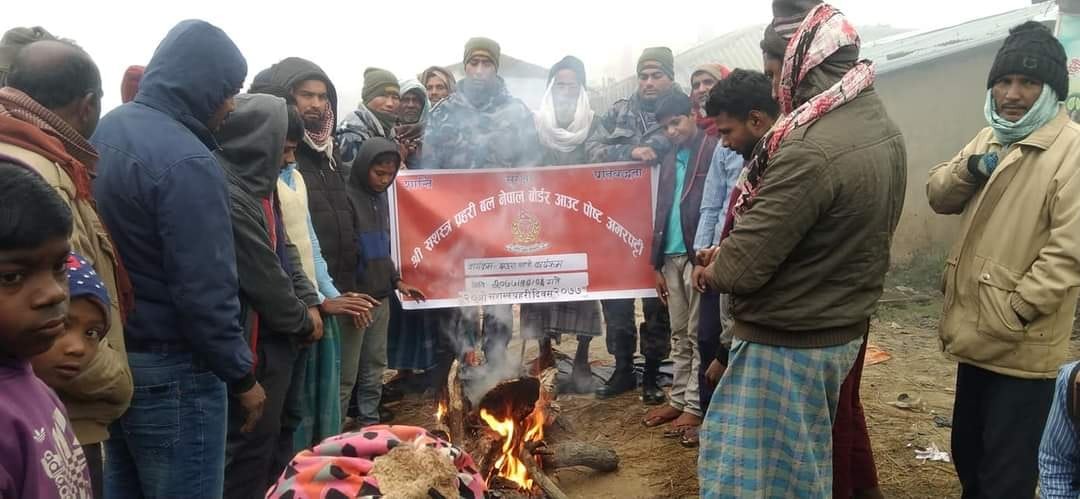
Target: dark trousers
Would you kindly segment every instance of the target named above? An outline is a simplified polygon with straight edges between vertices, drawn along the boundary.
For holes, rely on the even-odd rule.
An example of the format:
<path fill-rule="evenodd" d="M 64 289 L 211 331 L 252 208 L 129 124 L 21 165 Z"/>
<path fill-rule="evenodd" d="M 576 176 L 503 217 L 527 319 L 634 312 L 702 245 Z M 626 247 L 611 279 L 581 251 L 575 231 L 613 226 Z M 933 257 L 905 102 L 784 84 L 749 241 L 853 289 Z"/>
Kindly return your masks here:
<path fill-rule="evenodd" d="M 254 430 L 248 433 L 240 432 L 246 413 L 235 397 L 230 397 L 225 476 L 224 497 L 228 499 L 263 498 L 266 490 L 275 482 L 293 456 L 294 433 L 303 419 L 303 395 L 308 349 L 300 347 L 294 339 L 278 336 L 263 336 L 257 346 L 256 377 L 266 393 L 264 411 Z"/>
<path fill-rule="evenodd" d="M 617 364 L 631 365 L 633 361 L 635 345 L 638 341 L 638 328 L 635 324 L 633 299 L 602 300 L 602 307 L 607 330 L 605 336 L 608 352 L 615 357 Z M 646 360 L 646 364 L 658 366 L 671 352 L 670 329 L 670 321 L 667 309 L 657 298 L 643 299 L 645 322 L 641 327 L 640 342 L 640 351 Z"/>
<path fill-rule="evenodd" d="M 963 499 L 994 498 L 1034 498 L 1038 472 L 1038 452 L 1042 434 L 1053 398 L 1055 379 L 1023 379 L 999 374 L 970 365 L 961 363 L 958 368 L 952 432 L 952 451 L 956 470 L 963 489 Z"/>
<path fill-rule="evenodd" d="M 719 305 L 720 295 L 712 290 L 708 290 L 700 297 L 698 329 L 698 348 L 700 356 L 699 383 L 699 394 L 702 414 L 706 413 L 716 386 L 709 382 L 706 376 L 706 371 L 716 357 L 717 352 L 721 347 L 720 337 L 723 329 Z"/>
<path fill-rule="evenodd" d="M 860 396 L 861 379 L 867 346 L 867 339 L 864 335 L 864 340 L 858 356 L 852 369 L 841 385 L 838 408 L 833 429 L 833 499 L 848 499 L 853 497 L 854 491 L 875 488 L 878 484 L 876 467 Z"/>
<path fill-rule="evenodd" d="M 85 445 L 81 446 L 85 456 L 90 477 L 93 495 L 94 499 L 104 499 L 104 495 L 103 488 L 104 484 L 103 469 L 104 465 L 103 456 L 103 447 L 100 442 L 95 444 Z"/>

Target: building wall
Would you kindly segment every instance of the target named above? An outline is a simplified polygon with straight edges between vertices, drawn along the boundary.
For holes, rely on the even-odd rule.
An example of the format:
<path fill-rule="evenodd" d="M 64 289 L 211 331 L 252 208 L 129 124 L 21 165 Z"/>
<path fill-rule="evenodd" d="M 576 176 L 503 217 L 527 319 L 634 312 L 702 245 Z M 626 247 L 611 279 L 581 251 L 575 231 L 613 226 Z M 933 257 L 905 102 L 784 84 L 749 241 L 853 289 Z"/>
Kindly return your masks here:
<path fill-rule="evenodd" d="M 960 217 L 934 214 L 929 206 L 925 191 L 925 184 L 930 169 L 940 163 L 951 159 L 986 125 L 983 115 L 987 76 L 1000 42 L 947 56 L 925 63 L 898 69 L 879 76 L 875 86 L 884 101 L 890 115 L 903 131 L 908 151 L 908 185 L 904 211 L 894 240 L 893 251 L 894 262 L 904 262 L 922 251 L 947 249 L 954 240 Z"/>

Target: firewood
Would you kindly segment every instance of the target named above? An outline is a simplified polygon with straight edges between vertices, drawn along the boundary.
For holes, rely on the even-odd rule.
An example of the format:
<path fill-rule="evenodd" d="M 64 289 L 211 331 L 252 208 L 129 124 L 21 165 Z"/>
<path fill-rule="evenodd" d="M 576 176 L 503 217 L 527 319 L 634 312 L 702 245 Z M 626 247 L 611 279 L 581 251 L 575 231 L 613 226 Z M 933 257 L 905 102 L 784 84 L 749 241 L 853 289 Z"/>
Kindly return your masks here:
<path fill-rule="evenodd" d="M 528 474 L 546 495 L 550 499 L 569 499 L 567 495 L 556 485 L 554 481 L 543 472 L 537 464 L 535 458 L 531 455 L 523 451 L 521 456 L 519 456 L 525 467 Z"/>
<path fill-rule="evenodd" d="M 452 442 L 459 445 L 467 440 L 468 436 L 466 432 L 466 420 L 470 411 L 469 406 L 464 394 L 463 380 L 460 374 L 461 365 L 459 361 L 455 359 L 452 364 L 449 373 L 447 383 L 447 411 L 443 418 L 443 422 L 446 427 Z"/>
<path fill-rule="evenodd" d="M 565 442 L 546 447 L 545 452 L 541 453 L 542 463 L 545 469 L 549 470 L 577 466 L 584 466 L 599 471 L 609 472 L 617 470 L 619 463 L 619 457 L 613 450 L 592 445 L 587 443 L 577 442 Z"/>

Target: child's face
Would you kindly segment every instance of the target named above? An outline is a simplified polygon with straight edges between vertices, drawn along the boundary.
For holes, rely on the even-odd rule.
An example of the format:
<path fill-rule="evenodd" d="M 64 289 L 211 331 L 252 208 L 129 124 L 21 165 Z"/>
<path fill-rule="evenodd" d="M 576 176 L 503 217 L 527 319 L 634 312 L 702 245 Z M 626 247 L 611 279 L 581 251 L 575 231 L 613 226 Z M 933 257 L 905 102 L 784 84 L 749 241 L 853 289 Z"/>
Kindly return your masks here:
<path fill-rule="evenodd" d="M 50 241 L 32 249 L 0 251 L 0 355 L 21 359 L 28 359 L 49 350 L 55 341 L 65 330 L 64 322 L 68 309 L 67 261 L 70 250 L 68 239 L 64 238 Z"/>
<path fill-rule="evenodd" d="M 71 300 L 64 331 L 49 350 L 31 359 L 35 374 L 52 388 L 61 388 L 83 372 L 96 354 L 101 340 L 106 332 L 106 319 L 102 308 L 90 299 L 84 297 Z"/>
<path fill-rule="evenodd" d="M 385 192 L 389 187 L 393 181 L 398 171 L 398 163 L 394 160 L 376 163 L 370 167 L 368 180 L 369 185 L 374 192 Z"/>

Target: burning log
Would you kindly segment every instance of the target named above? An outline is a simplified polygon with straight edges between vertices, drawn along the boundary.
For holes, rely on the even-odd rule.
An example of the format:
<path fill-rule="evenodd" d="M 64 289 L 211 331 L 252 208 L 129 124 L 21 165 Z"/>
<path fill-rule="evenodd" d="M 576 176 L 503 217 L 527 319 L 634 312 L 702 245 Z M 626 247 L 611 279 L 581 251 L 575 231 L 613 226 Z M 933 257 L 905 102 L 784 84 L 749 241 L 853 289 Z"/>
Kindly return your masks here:
<path fill-rule="evenodd" d="M 550 499 L 569 499 L 567 495 L 542 471 L 536 463 L 535 459 L 531 454 L 526 454 L 519 457 L 524 464 L 526 472 L 547 496 Z"/>
<path fill-rule="evenodd" d="M 452 442 L 459 445 L 467 440 L 466 427 L 466 420 L 470 411 L 470 405 L 464 394 L 463 380 L 461 376 L 461 364 L 455 359 L 449 371 L 445 402 L 445 411 L 438 423 L 444 426 Z M 444 403 L 440 396 L 440 408 Z"/>
<path fill-rule="evenodd" d="M 537 453 L 541 456 L 543 467 L 549 470 L 577 466 L 584 466 L 598 471 L 609 472 L 617 470 L 619 463 L 619 457 L 613 450 L 579 442 L 566 442 L 538 449 Z"/>

